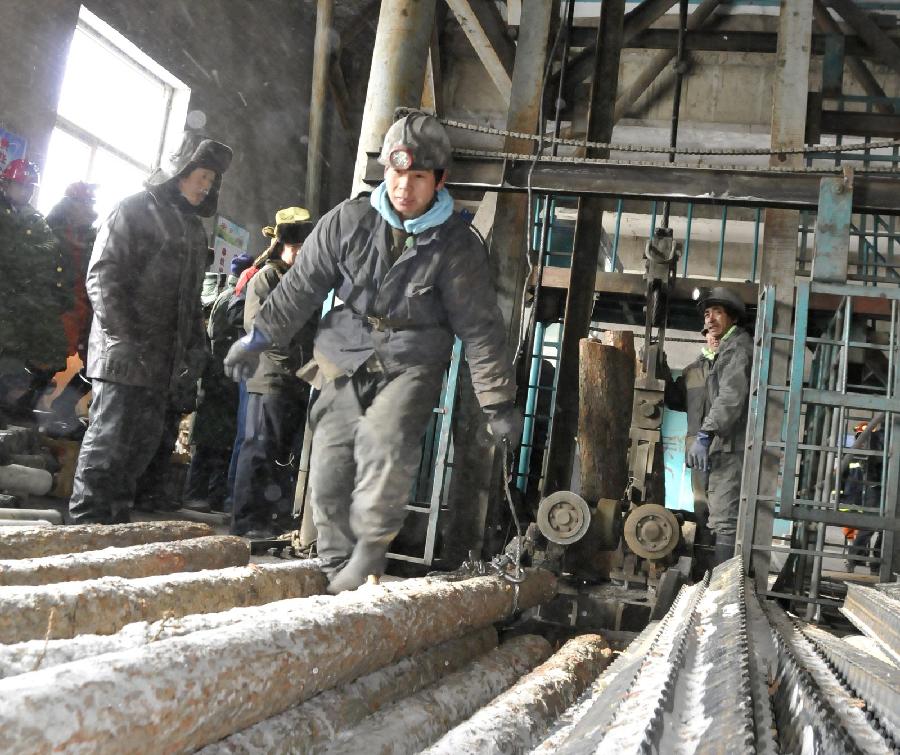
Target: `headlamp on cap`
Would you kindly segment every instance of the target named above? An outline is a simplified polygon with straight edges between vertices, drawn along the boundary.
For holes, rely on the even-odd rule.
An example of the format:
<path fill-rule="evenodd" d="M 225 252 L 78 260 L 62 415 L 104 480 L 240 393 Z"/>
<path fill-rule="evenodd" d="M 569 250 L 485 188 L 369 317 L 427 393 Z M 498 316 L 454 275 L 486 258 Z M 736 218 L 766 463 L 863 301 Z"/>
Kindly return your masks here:
<path fill-rule="evenodd" d="M 388 162 L 391 167 L 397 170 L 411 170 L 414 160 L 413 151 L 407 147 L 401 145 L 391 149 L 388 158 Z"/>

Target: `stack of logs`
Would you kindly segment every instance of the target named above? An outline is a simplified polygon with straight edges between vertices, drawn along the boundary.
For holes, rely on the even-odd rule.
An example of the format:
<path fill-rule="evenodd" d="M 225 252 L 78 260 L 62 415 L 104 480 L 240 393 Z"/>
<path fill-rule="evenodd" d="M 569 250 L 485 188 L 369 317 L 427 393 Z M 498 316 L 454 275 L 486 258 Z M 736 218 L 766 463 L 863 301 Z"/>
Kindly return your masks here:
<path fill-rule="evenodd" d="M 291 560 L 249 564 L 249 546 L 239 538 L 215 536 L 207 525 L 184 522 L 150 522 L 125 525 L 19 529 L 0 532 L 0 729 L 4 748 L 17 753 L 58 752 L 112 753 L 133 752 L 265 752 L 398 753 L 525 752 L 540 742 L 559 715 L 576 700 L 609 663 L 611 652 L 599 635 L 581 635 L 555 651 L 544 637 L 507 631 L 501 642 L 495 625 L 554 597 L 557 580 L 548 572 L 532 569 L 518 586 L 494 576 L 414 579 L 370 585 L 335 597 L 324 595 L 326 584 L 319 562 Z"/>
<path fill-rule="evenodd" d="M 43 496 L 50 491 L 54 483 L 53 473 L 59 470 L 59 463 L 54 455 L 42 447 L 37 431 L 31 428 L 12 426 L 0 430 L 0 529 L 2 533 L 6 528 L 27 526 L 31 527 L 40 526 L 45 527 L 63 522 L 60 514 L 53 509 L 41 510 L 30 509 L 24 506 L 31 495 Z"/>

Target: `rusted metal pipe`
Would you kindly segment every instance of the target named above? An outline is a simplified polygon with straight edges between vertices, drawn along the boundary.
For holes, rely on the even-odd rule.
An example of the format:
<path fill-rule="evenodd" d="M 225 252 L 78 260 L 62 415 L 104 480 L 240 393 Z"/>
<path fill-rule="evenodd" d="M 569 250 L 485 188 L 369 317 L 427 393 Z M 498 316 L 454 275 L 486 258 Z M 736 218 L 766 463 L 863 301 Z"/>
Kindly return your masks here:
<path fill-rule="evenodd" d="M 215 531 L 209 525 L 179 521 L 160 521 L 117 525 L 77 525 L 49 530 L 40 529 L 4 533 L 0 539 L 0 559 L 18 559 L 39 557 L 65 553 L 78 553 L 110 547 L 122 547 L 155 542 L 172 541 L 215 535 Z"/>
<path fill-rule="evenodd" d="M 188 572 L 248 565 L 250 556 L 249 542 L 240 537 L 228 536 L 213 536 L 173 542 L 167 542 L 106 549 L 76 554 L 64 554 L 26 559 L 0 560 L 0 585 L 46 585 L 59 582 L 96 579 L 112 576 L 127 578 L 137 578 L 179 572 Z"/>
<path fill-rule="evenodd" d="M 540 741 L 541 737 L 559 717 L 606 667 L 612 658 L 612 651 L 600 635 L 585 634 L 568 641 L 558 652 L 480 710 L 462 724 L 451 730 L 425 752 L 429 755 L 475 755 L 524 753 Z"/>
<path fill-rule="evenodd" d="M 218 755 L 225 753 L 247 755 L 263 752 L 272 755 L 295 753 L 299 742 L 305 754 L 323 753 L 338 734 L 357 725 L 365 718 L 401 699 L 412 695 L 441 677 L 452 673 L 497 646 L 497 634 L 493 627 L 488 627 L 441 644 L 367 675 L 353 682 L 322 693 L 304 703 L 228 737 L 201 750 L 202 755 Z"/>
<path fill-rule="evenodd" d="M 36 639 L 66 639 L 81 634 L 112 634 L 129 623 L 200 613 L 221 611 L 237 606 L 259 605 L 285 599 L 324 593 L 326 582 L 317 562 L 299 561 L 280 564 L 254 565 L 198 572 L 154 576 L 131 580 L 114 577 L 33 587 L 19 586 L 0 587 L 0 643 L 13 643 Z"/>
<path fill-rule="evenodd" d="M 557 589 L 554 575 L 534 569 L 518 589 L 496 576 L 453 582 L 421 578 L 383 586 L 369 586 L 328 599 L 311 599 L 309 610 L 285 617 L 277 606 L 254 621 L 163 640 L 140 649 L 104 655 L 102 664 L 91 658 L 0 680 L 0 729 L 21 755 L 34 752 L 65 751 L 75 747 L 97 755 L 122 752 L 122 742 L 137 742 L 155 752 L 185 751 L 209 744 L 305 701 L 317 693 L 372 672 L 399 659 L 510 616 L 516 607 L 525 608 L 550 599 Z"/>

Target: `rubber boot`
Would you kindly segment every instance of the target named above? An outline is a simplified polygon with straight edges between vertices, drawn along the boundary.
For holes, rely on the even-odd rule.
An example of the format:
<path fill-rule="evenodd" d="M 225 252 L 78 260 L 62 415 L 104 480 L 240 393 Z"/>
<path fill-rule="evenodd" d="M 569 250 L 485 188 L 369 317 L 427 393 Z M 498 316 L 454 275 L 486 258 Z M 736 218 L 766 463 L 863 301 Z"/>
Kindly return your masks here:
<path fill-rule="evenodd" d="M 386 565 L 387 544 L 368 542 L 358 542 L 348 563 L 331 579 L 327 589 L 329 593 L 335 595 L 344 591 L 356 589 L 365 583 L 369 575 L 382 576 Z"/>
<path fill-rule="evenodd" d="M 735 553 L 735 540 L 734 536 L 728 537 L 724 537 L 719 534 L 716 538 L 714 557 L 712 565 L 713 568 L 727 561 L 733 557 Z"/>

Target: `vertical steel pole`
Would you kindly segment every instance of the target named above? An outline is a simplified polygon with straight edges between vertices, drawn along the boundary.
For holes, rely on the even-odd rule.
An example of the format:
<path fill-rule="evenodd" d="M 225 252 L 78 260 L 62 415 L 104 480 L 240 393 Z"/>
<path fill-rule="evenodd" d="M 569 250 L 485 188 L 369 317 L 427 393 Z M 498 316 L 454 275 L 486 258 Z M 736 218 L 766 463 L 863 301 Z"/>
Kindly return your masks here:
<path fill-rule="evenodd" d="M 418 107 L 421 102 L 427 60 L 435 15 L 436 0 L 383 0 L 381 4 L 363 115 L 352 189 L 354 195 L 367 188 L 363 181 L 368 160 L 367 153 L 379 151 L 385 133 L 393 121 L 394 110 L 398 107 Z"/>
<path fill-rule="evenodd" d="M 330 40 L 332 28 L 333 0 L 318 0 L 317 7 L 311 96 L 309 114 L 309 126 L 306 175 L 306 206 L 313 218 L 318 218 L 321 210 L 321 182 L 323 158 L 324 125 L 327 106 L 326 99 L 329 66 L 331 62 L 331 47 Z"/>

